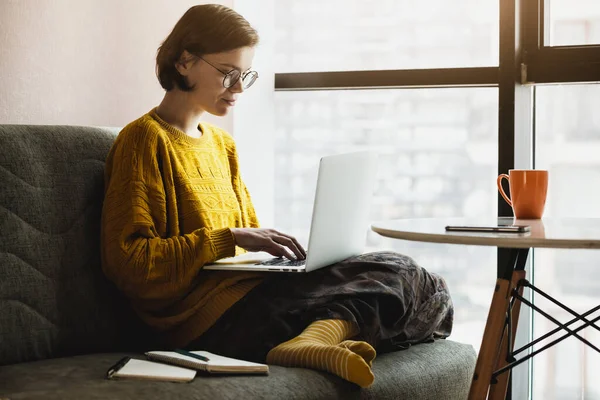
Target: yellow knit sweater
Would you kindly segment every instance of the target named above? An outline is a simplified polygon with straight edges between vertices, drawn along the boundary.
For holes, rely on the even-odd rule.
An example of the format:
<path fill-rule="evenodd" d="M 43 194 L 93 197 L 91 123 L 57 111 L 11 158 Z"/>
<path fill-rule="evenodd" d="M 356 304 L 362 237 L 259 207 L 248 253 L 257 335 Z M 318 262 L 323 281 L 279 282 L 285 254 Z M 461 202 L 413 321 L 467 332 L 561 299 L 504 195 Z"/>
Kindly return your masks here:
<path fill-rule="evenodd" d="M 129 297 L 135 310 L 146 323 L 162 332 L 165 341 L 173 346 L 184 346 L 205 332 L 227 310 L 261 281 L 262 274 L 203 270 L 203 266 L 218 259 L 236 255 L 236 248 L 230 227 L 258 227 L 258 223 L 248 191 L 240 176 L 238 158 L 234 141 L 226 132 L 206 123 L 199 124 L 203 135 L 196 140 L 163 121 L 154 110 L 126 126 L 120 133 L 107 158 L 105 176 L 106 187 L 102 216 L 102 261 L 104 273 Z"/>

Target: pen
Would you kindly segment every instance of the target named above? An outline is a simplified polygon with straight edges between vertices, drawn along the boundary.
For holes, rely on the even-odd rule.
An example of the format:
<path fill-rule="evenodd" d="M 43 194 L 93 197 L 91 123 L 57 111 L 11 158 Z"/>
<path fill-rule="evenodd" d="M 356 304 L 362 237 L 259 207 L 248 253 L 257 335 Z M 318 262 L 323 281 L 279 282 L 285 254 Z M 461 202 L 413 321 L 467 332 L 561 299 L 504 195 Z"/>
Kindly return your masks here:
<path fill-rule="evenodd" d="M 174 351 L 182 355 L 190 357 L 206 362 L 210 361 L 209 360 L 207 357 L 190 352 L 186 350 L 180 349 L 175 349 Z"/>
<path fill-rule="evenodd" d="M 109 380 L 113 375 L 113 374 L 119 371 L 131 358 L 129 357 L 124 357 L 121 359 L 114 365 L 108 369 L 106 376 Z"/>

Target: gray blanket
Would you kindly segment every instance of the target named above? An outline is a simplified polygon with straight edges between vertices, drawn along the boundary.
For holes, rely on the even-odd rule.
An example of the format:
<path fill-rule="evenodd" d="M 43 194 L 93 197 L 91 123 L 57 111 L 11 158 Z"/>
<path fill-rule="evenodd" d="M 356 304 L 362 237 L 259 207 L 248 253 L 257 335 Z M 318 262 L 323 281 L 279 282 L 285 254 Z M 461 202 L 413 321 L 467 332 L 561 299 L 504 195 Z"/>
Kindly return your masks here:
<path fill-rule="evenodd" d="M 409 257 L 393 252 L 376 252 L 353 257 L 325 268 L 305 274 L 285 274 L 273 273 L 231 308 L 202 336 L 188 345 L 190 349 L 210 351 L 219 354 L 264 363 L 268 351 L 279 344 L 296 336 L 313 321 L 323 319 L 340 319 L 356 322 L 361 332 L 352 340 L 363 340 L 369 343 L 380 353 L 406 348 L 412 344 L 448 337 L 451 332 L 453 320 L 453 308 L 450 295 L 444 279 L 420 267 Z"/>

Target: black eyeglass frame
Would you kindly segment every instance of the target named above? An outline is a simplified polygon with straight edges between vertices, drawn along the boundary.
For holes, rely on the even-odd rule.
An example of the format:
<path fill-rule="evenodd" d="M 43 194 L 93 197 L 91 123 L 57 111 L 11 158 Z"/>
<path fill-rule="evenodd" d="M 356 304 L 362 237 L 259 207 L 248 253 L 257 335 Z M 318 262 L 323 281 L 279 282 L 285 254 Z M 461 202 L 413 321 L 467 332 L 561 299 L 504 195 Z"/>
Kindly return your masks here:
<path fill-rule="evenodd" d="M 259 76 L 258 71 L 250 70 L 243 73 L 236 69 L 226 72 L 217 67 L 207 60 L 200 56 L 195 56 L 197 57 L 205 62 L 224 75 L 223 81 L 222 83 L 224 88 L 228 89 L 232 87 L 241 79 L 242 81 L 242 88 L 245 90 L 252 86 Z M 250 84 L 245 85 L 245 79 L 250 76 L 253 76 L 254 78 L 250 80 Z M 229 85 L 225 84 L 229 77 Z M 237 74 L 237 78 L 233 79 L 234 75 Z"/>

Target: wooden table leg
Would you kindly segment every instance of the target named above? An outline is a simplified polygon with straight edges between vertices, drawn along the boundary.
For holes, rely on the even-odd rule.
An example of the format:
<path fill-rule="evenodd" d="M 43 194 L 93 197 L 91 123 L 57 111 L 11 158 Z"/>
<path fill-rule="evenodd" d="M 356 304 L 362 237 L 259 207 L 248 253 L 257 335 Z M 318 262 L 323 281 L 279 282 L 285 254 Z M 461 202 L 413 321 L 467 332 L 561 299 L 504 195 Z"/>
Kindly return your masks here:
<path fill-rule="evenodd" d="M 475 369 L 468 399 L 471 400 L 484 400 L 487 396 L 490 384 L 492 372 L 496 362 L 506 319 L 506 312 L 509 305 L 511 294 L 510 289 L 511 281 L 499 278 L 497 280 L 491 304 Z"/>
<path fill-rule="evenodd" d="M 497 377 L 497 383 L 491 383 L 489 396 L 489 400 L 505 400 L 508 386 L 508 381 L 511 371 L 509 370 Z M 498 370 L 508 364 L 507 360 L 508 348 L 508 325 L 504 331 L 502 341 L 500 347 L 500 352 L 494 370 Z M 516 334 L 519 316 L 521 301 L 516 301 L 513 306 L 511 314 L 512 321 L 511 326 L 511 333 L 512 343 L 510 343 L 510 349 L 512 352 Z M 513 272 L 513 273 L 510 285 L 510 294 L 517 286 L 518 282 L 526 276 L 525 271 L 521 270 L 518 270 Z M 519 295 L 523 295 L 523 288 L 522 285 L 519 289 Z"/>

